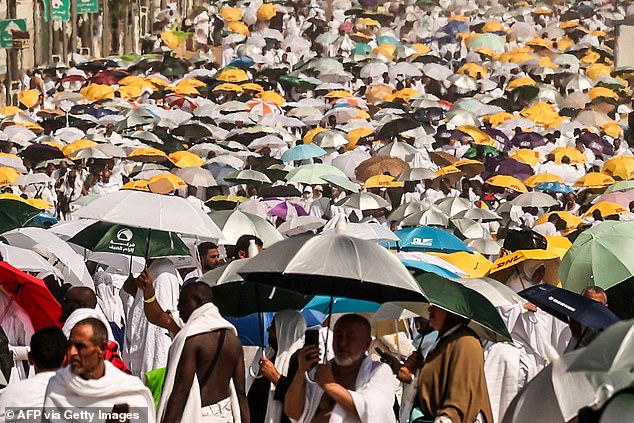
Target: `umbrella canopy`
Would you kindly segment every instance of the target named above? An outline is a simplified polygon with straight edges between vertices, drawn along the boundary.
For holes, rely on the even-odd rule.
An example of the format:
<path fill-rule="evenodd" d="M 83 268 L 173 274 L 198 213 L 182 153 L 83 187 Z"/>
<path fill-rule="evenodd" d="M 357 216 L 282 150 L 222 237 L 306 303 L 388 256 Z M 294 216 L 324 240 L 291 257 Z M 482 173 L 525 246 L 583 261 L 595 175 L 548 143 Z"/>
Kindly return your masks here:
<path fill-rule="evenodd" d="M 301 235 L 282 241 L 263 251 L 251 261 L 249 267 L 240 273 L 248 281 L 285 288 L 311 295 L 331 295 L 378 302 L 405 300 L 425 301 L 420 289 L 408 271 L 395 256 L 385 249 L 374 243 L 345 235 L 334 234 L 314 236 Z M 319 253 L 319 260 L 315 259 L 315 253 Z"/>
<path fill-rule="evenodd" d="M 310 216 L 298 216 L 284 222 L 277 228 L 280 233 L 289 237 L 312 231 L 321 228 L 327 223 L 325 220 L 318 217 L 308 215 Z"/>
<path fill-rule="evenodd" d="M 620 283 L 634 275 L 634 261 L 629 253 L 634 247 L 634 223 L 630 221 L 606 221 L 585 231 L 579 235 L 562 261 L 559 272 L 564 288 L 576 292 L 580 292 L 588 286 L 595 285 L 607 289 Z"/>
<path fill-rule="evenodd" d="M 292 170 L 286 175 L 286 180 L 290 182 L 298 182 L 308 184 L 324 184 L 327 182 L 321 177 L 328 175 L 333 175 L 348 179 L 344 173 L 335 167 L 333 166 L 322 164 L 312 164 L 308 165 L 303 165 Z"/>
<path fill-rule="evenodd" d="M 554 206 L 558 204 L 557 200 L 550 195 L 538 192 L 530 192 L 521 194 L 512 200 L 513 206 L 526 207 L 550 207 Z"/>
<path fill-rule="evenodd" d="M 447 253 L 462 251 L 471 252 L 471 250 L 458 238 L 454 235 L 441 229 L 427 226 L 402 229 L 394 232 L 399 238 L 398 246 L 401 250 L 406 251 L 440 252 Z"/>
<path fill-rule="evenodd" d="M 308 215 L 305 209 L 299 204 L 287 200 L 285 201 L 281 201 L 272 207 L 267 213 L 270 216 L 274 216 L 286 221 L 295 217 Z"/>
<path fill-rule="evenodd" d="M 514 177 L 506 175 L 496 175 L 486 180 L 486 183 L 495 186 L 512 190 L 519 192 L 524 193 L 528 192 L 527 188 L 521 181 Z"/>
<path fill-rule="evenodd" d="M 205 169 L 196 167 L 186 167 L 175 171 L 175 175 L 179 177 L 189 185 L 199 187 L 204 187 L 217 186 L 218 184 L 211 172 Z"/>
<path fill-rule="evenodd" d="M 236 210 L 230 210 L 212 211 L 209 215 L 215 224 L 217 224 L 221 229 L 227 244 L 235 245 L 239 237 L 243 235 L 248 234 L 256 236 L 262 240 L 265 248 L 283 239 L 282 235 L 277 230 L 277 229 L 266 220 L 258 216 L 235 209 Z"/>
<path fill-rule="evenodd" d="M 255 170 L 248 169 L 244 169 L 230 174 L 224 177 L 224 181 L 240 184 L 268 184 L 272 183 L 269 177 L 263 173 Z"/>
<path fill-rule="evenodd" d="M 101 252 L 114 253 L 129 256 L 152 258 L 175 256 L 190 256 L 189 249 L 176 234 L 162 231 L 153 231 L 150 237 L 149 230 L 100 222 L 95 222 L 79 232 L 67 241 L 85 248 L 94 252 Z"/>
<path fill-rule="evenodd" d="M 612 312 L 603 304 L 567 290 L 544 284 L 540 284 L 521 291 L 518 294 L 548 313 L 567 323 L 574 321 L 596 332 L 599 332 L 620 321 L 619 317 Z"/>
<path fill-rule="evenodd" d="M 503 321 L 492 303 L 483 295 L 467 286 L 432 273 L 418 272 L 415 277 L 423 292 L 430 304 L 470 320 L 468 326 L 475 331 L 480 337 L 494 341 L 510 341 L 511 337 Z M 428 315 L 428 305 L 420 303 L 396 303 L 423 316 Z"/>
<path fill-rule="evenodd" d="M 282 161 L 287 162 L 306 160 L 323 156 L 328 153 L 320 147 L 314 144 L 302 144 L 291 148 L 284 152 L 281 157 Z"/>
<path fill-rule="evenodd" d="M 629 372 L 634 364 L 632 350 L 634 346 L 632 342 L 634 332 L 632 319 L 614 324 L 602 333 L 578 355 L 569 367 L 569 371 L 574 372 L 602 372 L 606 373 L 618 371 L 625 371 Z"/>
<path fill-rule="evenodd" d="M 59 326 L 59 319 L 61 315 L 61 306 L 49 291 L 44 281 L 19 270 L 5 262 L 0 262 L 0 287 L 11 297 L 11 301 L 14 301 L 21 306 L 30 318 L 34 329 L 37 330 L 50 326 Z"/>
<path fill-rule="evenodd" d="M 75 217 L 89 218 L 105 222 L 140 228 L 154 229 L 215 239 L 222 239 L 223 235 L 220 229 L 200 208 L 183 198 L 138 191 L 127 190 L 115 192 L 101 196 L 76 213 Z M 147 210 L 152 210 L 152 213 L 147 213 Z"/>
<path fill-rule="evenodd" d="M 21 227 L 25 225 L 41 212 L 39 209 L 25 202 L 6 198 L 0 198 L 0 233 L 4 233 L 13 229 Z"/>
<path fill-rule="evenodd" d="M 368 192 L 359 192 L 346 197 L 335 204 L 338 206 L 342 206 L 362 210 L 372 210 L 389 207 L 390 203 L 383 198 L 375 194 Z"/>

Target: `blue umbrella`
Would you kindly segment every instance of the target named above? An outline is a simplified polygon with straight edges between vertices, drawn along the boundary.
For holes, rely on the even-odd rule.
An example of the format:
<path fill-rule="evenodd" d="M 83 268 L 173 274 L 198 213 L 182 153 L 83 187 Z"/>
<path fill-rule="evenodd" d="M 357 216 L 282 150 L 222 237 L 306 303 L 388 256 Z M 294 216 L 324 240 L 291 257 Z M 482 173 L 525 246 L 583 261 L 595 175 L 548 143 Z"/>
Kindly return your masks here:
<path fill-rule="evenodd" d="M 572 188 L 566 185 L 559 182 L 545 182 L 536 186 L 536 190 L 547 192 L 566 194 L 574 192 Z"/>
<path fill-rule="evenodd" d="M 451 21 L 440 30 L 446 34 L 453 35 L 467 31 L 468 27 L 464 22 L 458 21 Z"/>
<path fill-rule="evenodd" d="M 332 313 L 356 313 L 375 312 L 379 309 L 380 304 L 370 301 L 358 300 L 340 297 L 335 297 L 333 300 L 332 309 Z M 304 308 L 304 310 L 310 309 L 311 310 L 316 310 L 327 315 L 330 305 L 330 296 L 315 296 Z"/>
<path fill-rule="evenodd" d="M 415 227 L 398 230 L 393 233 L 399 237 L 398 248 L 404 251 L 412 251 L 433 252 L 450 253 L 462 251 L 473 252 L 459 238 L 449 232 L 437 228 L 426 226 Z"/>
<path fill-rule="evenodd" d="M 228 65 L 243 69 L 247 69 L 250 68 L 255 65 L 255 63 L 251 58 L 247 57 L 240 57 L 233 59 L 233 61 Z"/>
<path fill-rule="evenodd" d="M 235 326 L 238 332 L 238 336 L 242 344 L 246 346 L 262 346 L 261 334 L 259 328 L 259 322 L 258 313 L 254 313 L 240 318 L 225 317 L 229 322 Z M 262 313 L 263 317 L 263 324 L 264 328 L 268 328 L 273 320 L 275 313 Z M 268 345 L 268 334 L 266 330 L 264 332 L 264 345 Z"/>
<path fill-rule="evenodd" d="M 400 260 L 407 268 L 421 270 L 425 272 L 434 273 L 440 276 L 448 278 L 460 278 L 460 276 L 446 269 L 439 266 L 421 261 L 413 260 Z"/>
<path fill-rule="evenodd" d="M 397 47 L 401 46 L 401 44 L 399 40 L 392 36 L 386 35 L 382 36 L 377 37 L 377 44 L 379 45 L 388 44 L 393 45 Z"/>
<path fill-rule="evenodd" d="M 288 162 L 306 160 L 313 158 L 324 156 L 327 152 L 318 146 L 314 144 L 300 144 L 284 152 L 281 158 L 283 162 Z"/>
<path fill-rule="evenodd" d="M 39 226 L 46 228 L 47 228 L 57 223 L 58 223 L 58 219 L 48 213 L 44 212 L 40 212 L 39 214 L 35 216 L 32 220 L 32 222 Z"/>
<path fill-rule="evenodd" d="M 584 297 L 576 293 L 547 284 L 541 284 L 525 289 L 517 294 L 531 302 L 548 313 L 565 322 L 575 321 L 588 328 L 598 332 L 602 331 L 613 324 L 618 322 L 621 319 L 603 304 L 593 300 Z"/>

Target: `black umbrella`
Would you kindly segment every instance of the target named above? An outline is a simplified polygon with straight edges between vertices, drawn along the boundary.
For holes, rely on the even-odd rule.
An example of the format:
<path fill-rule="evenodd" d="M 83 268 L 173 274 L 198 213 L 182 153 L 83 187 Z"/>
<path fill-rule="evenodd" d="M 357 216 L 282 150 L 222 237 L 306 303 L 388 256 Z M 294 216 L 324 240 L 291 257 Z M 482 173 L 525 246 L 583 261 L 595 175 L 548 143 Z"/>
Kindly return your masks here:
<path fill-rule="evenodd" d="M 388 139 L 394 137 L 399 134 L 413 129 L 418 127 L 422 125 L 422 123 L 409 117 L 404 117 L 395 119 L 384 124 L 379 131 L 376 138 L 383 139 Z"/>
<path fill-rule="evenodd" d="M 547 284 L 541 284 L 526 289 L 517 293 L 522 297 L 526 299 L 553 316 L 567 323 L 574 321 L 594 331 L 599 332 L 621 320 L 608 307 L 601 303 L 584 297 L 576 293 Z"/>
<path fill-rule="evenodd" d="M 259 190 L 259 195 L 264 198 L 273 197 L 297 197 L 301 196 L 301 192 L 294 187 L 289 185 L 279 185 L 277 186 L 266 186 Z"/>
<path fill-rule="evenodd" d="M 64 155 L 59 148 L 55 147 L 51 145 L 43 144 L 31 144 L 25 149 L 20 153 L 20 156 L 34 163 L 55 159 L 60 159 L 64 158 Z"/>

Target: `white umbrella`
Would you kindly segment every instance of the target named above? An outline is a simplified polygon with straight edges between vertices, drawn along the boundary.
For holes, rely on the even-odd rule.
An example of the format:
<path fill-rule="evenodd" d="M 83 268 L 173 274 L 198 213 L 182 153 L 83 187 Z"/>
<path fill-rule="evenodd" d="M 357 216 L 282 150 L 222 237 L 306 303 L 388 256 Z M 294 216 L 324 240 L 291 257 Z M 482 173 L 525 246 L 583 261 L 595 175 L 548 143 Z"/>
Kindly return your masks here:
<path fill-rule="evenodd" d="M 212 173 L 205 169 L 197 167 L 186 167 L 188 168 L 177 169 L 174 173 L 182 179 L 188 184 L 192 186 L 200 187 L 204 187 L 217 186 L 217 182 L 213 176 Z"/>
<path fill-rule="evenodd" d="M 377 242 L 398 241 L 399 239 L 394 233 L 384 226 L 377 223 L 365 222 L 363 223 L 347 223 L 343 232 L 346 235 L 373 242 Z M 322 233 L 328 233 L 335 232 L 337 228 L 330 228 Z"/>
<path fill-rule="evenodd" d="M 496 307 L 510 306 L 516 304 L 524 305 L 527 301 L 514 292 L 512 289 L 500 282 L 491 278 L 484 277 L 482 278 L 469 278 L 457 279 L 453 278 L 451 279 L 466 286 L 478 292 L 483 295 Z"/>
<path fill-rule="evenodd" d="M 413 181 L 430 180 L 434 179 L 438 176 L 435 172 L 430 169 L 424 168 L 410 168 L 401 173 L 397 178 L 397 181 L 405 182 L 409 181 Z"/>
<path fill-rule="evenodd" d="M 70 245 L 58 237 L 53 232 L 40 228 L 28 227 L 17 229 L 7 232 L 2 235 L 10 245 L 17 247 L 28 249 L 35 249 L 43 255 L 48 256 L 48 261 L 61 272 L 65 282 L 69 283 L 74 286 L 86 286 L 94 289 L 94 285 L 91 277 L 84 263 L 84 259 L 73 250 Z"/>
<path fill-rule="evenodd" d="M 407 158 L 420 153 L 420 151 L 414 147 L 405 142 L 399 141 L 394 141 L 378 149 L 377 155 L 391 157 L 396 157 L 406 161 L 406 157 Z"/>
<path fill-rule="evenodd" d="M 271 223 L 259 216 L 242 212 L 236 209 L 228 211 L 212 211 L 210 214 L 211 218 L 222 230 L 226 244 L 235 245 L 240 236 L 247 234 L 256 236 L 262 240 L 265 248 L 283 239 L 283 237 Z"/>
<path fill-rule="evenodd" d="M 460 197 L 449 197 L 444 199 L 437 201 L 437 207 L 444 213 L 448 216 L 453 217 L 457 214 L 464 211 L 468 210 L 474 207 L 473 203 L 467 199 Z"/>
<path fill-rule="evenodd" d="M 557 205 L 559 202 L 549 195 L 541 192 L 529 192 L 527 193 L 523 193 L 516 197 L 512 202 L 514 206 L 525 207 L 551 207 Z"/>
<path fill-rule="evenodd" d="M 429 203 L 413 201 L 413 202 L 402 204 L 392 211 L 392 212 L 389 216 L 389 221 L 400 221 L 407 216 L 417 212 L 426 210 L 430 207 Z"/>
<path fill-rule="evenodd" d="M 398 62 L 389 68 L 388 74 L 391 79 L 396 79 L 397 76 L 403 76 L 407 78 L 412 77 L 417 77 L 422 75 L 421 70 L 413 64 L 409 62 Z"/>
<path fill-rule="evenodd" d="M 437 266 L 442 268 L 457 275 L 462 276 L 468 276 L 468 274 L 454 265 L 446 261 L 439 257 L 429 254 L 421 252 L 400 252 L 395 254 L 399 260 L 404 260 L 419 261 Z"/>
<path fill-rule="evenodd" d="M 443 81 L 448 79 L 452 74 L 453 76 L 453 71 L 446 66 L 435 63 L 427 63 L 422 68 L 422 73 L 432 79 L 439 81 Z"/>
<path fill-rule="evenodd" d="M 260 148 L 267 147 L 273 149 L 279 148 L 288 147 L 287 143 L 280 138 L 276 136 L 272 135 L 266 135 L 266 136 L 255 139 L 248 145 L 248 149 L 256 150 Z"/>
<path fill-rule="evenodd" d="M 356 149 L 351 151 L 346 152 L 336 157 L 332 160 L 331 165 L 343 172 L 347 177 L 351 179 L 355 179 L 355 169 L 363 162 L 371 158 L 371 155 L 367 151 L 360 149 Z"/>
<path fill-rule="evenodd" d="M 43 184 L 47 184 L 52 181 L 49 176 L 44 173 L 28 173 L 30 174 L 21 175 L 17 178 L 15 180 L 11 185 L 18 186 L 23 186 L 42 183 Z"/>
<path fill-rule="evenodd" d="M 2 243 L 0 243 L 0 255 L 3 261 L 7 262 L 16 268 L 25 272 L 37 274 L 38 278 L 43 278 L 48 274 L 52 274 L 58 277 L 63 277 L 60 271 L 54 267 L 47 261 L 34 251 L 30 249 L 21 248 Z"/>
<path fill-rule="evenodd" d="M 322 227 L 326 224 L 326 221 L 316 216 L 297 216 L 283 223 L 277 228 L 280 233 L 289 237 L 318 229 Z"/>
<path fill-rule="evenodd" d="M 452 222 L 463 236 L 468 239 L 476 239 L 490 236 L 489 232 L 478 222 L 471 219 L 464 219 L 452 219 Z"/>
<path fill-rule="evenodd" d="M 28 172 L 23 164 L 22 160 L 16 156 L 5 155 L 1 155 L 0 158 L 0 167 L 5 167 L 12 168 L 19 172 L 24 173 Z"/>
<path fill-rule="evenodd" d="M 420 211 L 409 215 L 402 219 L 400 223 L 403 226 L 441 226 L 446 227 L 449 222 L 449 217 L 436 206 L 432 206 L 427 210 Z"/>
<path fill-rule="evenodd" d="M 142 228 L 153 229 L 192 235 L 205 238 L 219 239 L 223 238 L 222 232 L 217 226 L 202 210 L 183 198 L 130 190 L 125 190 L 104 195 L 89 204 L 76 213 L 76 217 L 87 218 L 113 223 Z"/>
<path fill-rule="evenodd" d="M 363 78 L 374 78 L 382 76 L 384 73 L 388 72 L 388 67 L 386 64 L 379 62 L 371 62 L 362 67 L 360 71 L 360 76 Z"/>
<path fill-rule="evenodd" d="M 390 203 L 378 195 L 368 192 L 359 192 L 346 197 L 335 204 L 338 206 L 342 206 L 360 210 L 372 210 L 390 207 Z"/>
<path fill-rule="evenodd" d="M 485 255 L 498 255 L 500 252 L 500 246 L 497 242 L 490 238 L 481 238 L 477 239 L 468 239 L 465 243 L 468 247 Z"/>

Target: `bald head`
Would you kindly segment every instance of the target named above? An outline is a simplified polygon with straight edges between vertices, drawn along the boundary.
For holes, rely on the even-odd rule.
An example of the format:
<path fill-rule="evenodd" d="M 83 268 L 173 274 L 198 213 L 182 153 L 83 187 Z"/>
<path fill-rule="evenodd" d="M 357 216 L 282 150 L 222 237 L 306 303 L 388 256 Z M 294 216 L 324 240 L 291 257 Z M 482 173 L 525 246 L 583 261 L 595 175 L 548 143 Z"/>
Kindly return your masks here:
<path fill-rule="evenodd" d="M 177 307 L 181 318 L 186 322 L 194 311 L 203 305 L 212 302 L 213 296 L 213 291 L 210 286 L 203 282 L 193 282 L 185 285 L 182 289 L 179 298 Z"/>
<path fill-rule="evenodd" d="M 87 287 L 71 287 L 66 293 L 61 304 L 62 311 L 60 319 L 60 323 L 64 323 L 73 312 L 78 309 L 83 308 L 95 309 L 97 305 L 97 301 L 96 296 L 93 290 Z"/>

